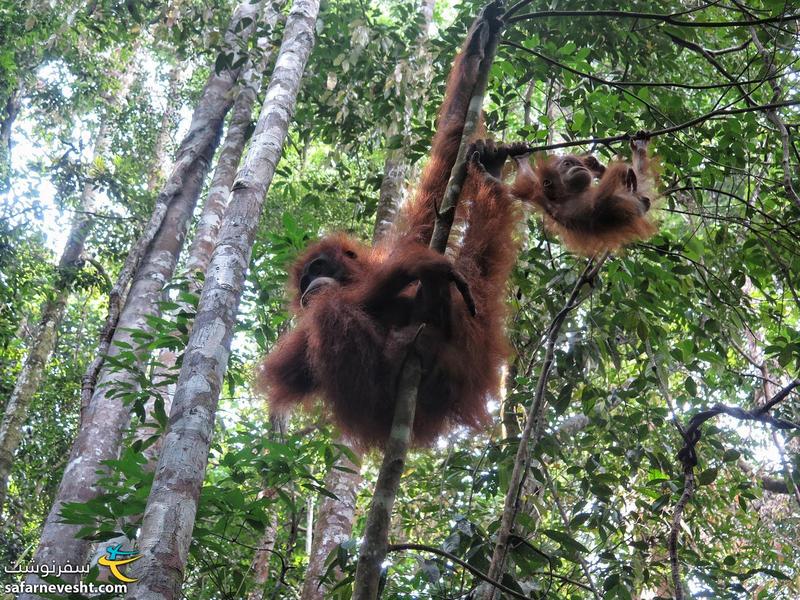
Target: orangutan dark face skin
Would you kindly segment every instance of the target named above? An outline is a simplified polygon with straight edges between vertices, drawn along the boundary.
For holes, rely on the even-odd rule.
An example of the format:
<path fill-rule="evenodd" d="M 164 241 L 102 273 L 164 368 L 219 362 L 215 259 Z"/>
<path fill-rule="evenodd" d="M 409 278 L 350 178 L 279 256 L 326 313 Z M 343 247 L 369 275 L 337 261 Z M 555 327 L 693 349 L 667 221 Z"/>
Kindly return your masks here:
<path fill-rule="evenodd" d="M 313 295 L 328 286 L 340 284 L 347 279 L 345 266 L 335 260 L 324 251 L 313 257 L 303 266 L 298 286 L 301 306 L 305 308 Z M 355 253 L 351 251 L 346 251 L 355 258 Z"/>
<path fill-rule="evenodd" d="M 592 156 L 579 157 L 572 155 L 557 158 L 552 161 L 553 170 L 558 174 L 558 178 L 548 177 L 543 178 L 542 185 L 544 193 L 554 200 L 561 200 L 568 194 L 580 194 L 586 191 L 591 185 L 595 178 L 603 175 L 605 168 Z"/>

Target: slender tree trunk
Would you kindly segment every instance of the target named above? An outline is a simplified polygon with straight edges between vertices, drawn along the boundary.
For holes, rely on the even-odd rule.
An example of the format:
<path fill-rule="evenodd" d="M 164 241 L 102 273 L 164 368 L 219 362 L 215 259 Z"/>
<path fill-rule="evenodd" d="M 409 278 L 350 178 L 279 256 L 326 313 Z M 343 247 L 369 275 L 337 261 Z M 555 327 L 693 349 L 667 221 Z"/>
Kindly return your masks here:
<path fill-rule="evenodd" d="M 325 561 L 333 549 L 351 536 L 355 516 L 357 491 L 362 482 L 359 465 L 353 463 L 346 454 L 341 454 L 325 477 L 324 487 L 334 493 L 338 499 L 325 497 L 320 504 L 312 537 L 312 544 L 301 594 L 301 600 L 323 600 L 325 593 L 319 582 L 325 571 Z M 401 119 L 404 139 L 403 145 L 399 149 L 387 150 L 373 237 L 373 242 L 379 240 L 389 228 L 403 197 L 404 184 L 408 166 L 405 156 L 407 139 L 405 133 L 415 99 L 406 94 L 404 112 Z M 421 26 L 415 57 L 411 57 L 411 62 L 419 64 L 426 61 L 426 43 L 429 36 L 435 0 L 423 0 L 420 9 Z M 422 69 L 411 69 L 410 78 L 418 80 Z M 346 446 L 346 440 L 339 438 L 336 443 Z M 418 89 L 425 90 L 424 80 Z"/>
<path fill-rule="evenodd" d="M 5 502 L 9 475 L 12 467 L 14 455 L 19 445 L 30 404 L 40 385 L 45 369 L 56 346 L 58 332 L 65 313 L 72 285 L 79 270 L 85 243 L 93 225 L 92 214 L 96 202 L 97 190 L 91 181 L 87 181 L 82 192 L 81 199 L 71 225 L 66 244 L 59 261 L 57 281 L 49 297 L 42 305 L 40 318 L 13 390 L 7 402 L 0 429 L 0 513 Z M 108 144 L 108 114 L 105 121 L 99 128 L 95 138 L 93 157 L 103 156 Z M 121 87 L 108 104 L 112 107 L 125 99 L 131 82 L 132 70 L 128 70 L 121 78 Z"/>
<path fill-rule="evenodd" d="M 252 119 L 253 106 L 265 75 L 265 71 L 271 59 L 272 36 L 286 0 L 273 0 L 266 3 L 262 20 L 267 27 L 266 35 L 259 42 L 259 51 L 261 55 L 250 61 L 239 81 L 240 88 L 235 100 L 225 140 L 220 153 L 206 201 L 189 250 L 186 270 L 190 273 L 197 272 L 205 273 L 213 252 L 223 215 L 227 206 L 231 190 L 248 137 L 247 135 Z"/>
<path fill-rule="evenodd" d="M 192 291 L 199 294 L 203 283 L 195 275 L 205 273 L 215 245 L 220 225 L 248 137 L 254 104 L 268 63 L 271 57 L 270 47 L 274 30 L 285 0 L 266 2 L 262 21 L 267 25 L 267 30 L 259 42 L 260 55 L 249 61 L 238 81 L 239 89 L 232 108 L 228 126 L 199 221 L 188 252 L 186 270 L 191 278 Z M 145 404 L 145 415 L 152 415 L 156 399 L 160 397 L 164 404 L 163 411 L 170 414 L 174 385 L 157 386 L 157 382 L 166 379 L 177 362 L 176 351 L 166 350 L 161 352 L 153 379 L 156 384 L 156 391 Z M 147 467 L 153 470 L 164 439 L 160 439 L 143 451 L 149 463 Z M 148 436 L 146 428 L 136 433 L 140 439 Z"/>
<path fill-rule="evenodd" d="M 10 181 L 11 163 L 11 136 L 13 125 L 21 106 L 21 101 L 23 93 L 21 88 L 14 89 L 6 102 L 0 123 L 0 190 L 6 189 Z"/>
<path fill-rule="evenodd" d="M 426 43 L 430 34 L 435 0 L 422 0 L 420 8 L 420 33 L 418 37 L 415 55 L 410 57 L 409 61 L 412 66 L 409 70 L 408 77 L 415 85 L 407 84 L 403 114 L 400 125 L 402 140 L 401 147 L 387 150 L 384 165 L 384 174 L 381 185 L 373 236 L 374 241 L 381 238 L 389 229 L 399 206 L 403 199 L 405 180 L 409 167 L 406 157 L 408 138 L 407 132 L 412 111 L 415 103 L 419 104 L 424 99 L 428 81 L 423 75 L 426 71 L 418 67 L 428 62 Z M 412 97 L 411 90 L 422 92 L 416 97 Z M 395 132 L 390 129 L 388 137 Z"/>
<path fill-rule="evenodd" d="M 398 207 L 403 199 L 404 182 L 408 166 L 406 161 L 404 148 L 388 149 L 384 164 L 384 173 L 380 188 L 378 205 L 375 218 L 374 238 L 381 238 L 390 228 Z"/>
<path fill-rule="evenodd" d="M 410 343 L 399 374 L 391 427 L 366 520 L 364 538 L 359 551 L 353 588 L 353 600 L 377 600 L 380 590 L 380 572 L 387 553 L 392 510 L 410 446 L 418 391 L 422 369 L 419 355 Z M 483 9 L 471 27 L 468 36 L 475 34 L 481 46 L 481 58 L 474 82 L 459 84 L 461 88 L 468 84 L 471 88 L 468 95 L 461 89 L 452 101 L 445 99 L 445 106 L 451 101 L 450 111 L 468 98 L 456 158 L 450 172 L 431 235 L 429 247 L 440 254 L 445 254 L 461 189 L 467 173 L 467 149 L 470 139 L 476 132 L 481 120 L 481 110 L 488 82 L 490 68 L 493 62 L 502 29 L 502 23 L 495 13 L 500 7 L 500 2 L 492 2 Z M 487 35 L 477 34 L 478 28 L 482 29 Z"/>
<path fill-rule="evenodd" d="M 101 333 L 98 352 L 83 378 L 81 394 L 82 412 L 88 406 L 94 394 L 98 379 L 120 318 L 121 311 L 129 293 L 128 285 L 139 269 L 164 224 L 169 206 L 179 197 L 187 197 L 182 190 L 184 180 L 192 180 L 197 169 L 202 167 L 204 176 L 208 169 L 210 159 L 206 157 L 208 146 L 212 147 L 211 156 L 218 143 L 223 121 L 232 103 L 231 90 L 240 72 L 240 68 L 211 72 L 193 115 L 189 131 L 183 139 L 170 175 L 157 198 L 153 212 L 139 237 L 128 254 L 114 286 L 109 294 L 109 312 Z M 236 8 L 224 37 L 223 50 L 232 55 L 232 64 L 240 63 L 242 41 L 248 39 L 254 30 L 254 24 L 260 8 L 260 3 L 246 0 Z M 239 26 L 247 18 L 247 26 Z"/>
<path fill-rule="evenodd" d="M 148 192 L 155 193 L 164 183 L 164 172 L 169 159 L 166 153 L 167 142 L 169 138 L 177 108 L 172 99 L 177 93 L 182 79 L 182 67 L 179 63 L 170 70 L 169 84 L 167 95 L 167 105 L 161 119 L 159 132 L 153 150 L 152 166 L 148 179 L 147 188 Z M 103 555 L 105 546 L 130 542 L 125 535 L 100 544 L 93 551 L 91 563 L 96 564 L 97 558 Z M 142 450 L 149 463 L 152 456 L 157 456 L 157 443 Z M 177 355 L 172 351 L 165 350 L 160 354 L 161 358 L 174 364 Z M 152 395 L 145 404 L 145 415 L 152 415 L 156 396 Z M 136 431 L 135 436 L 137 440 L 143 441 L 149 437 L 145 429 L 141 428 Z M 170 409 L 166 408 L 167 414 Z"/>
<path fill-rule="evenodd" d="M 590 259 L 561 311 L 555 316 L 548 329 L 545 342 L 545 353 L 534 395 L 527 413 L 524 427 L 519 438 L 519 443 L 504 503 L 504 508 L 487 575 L 490 580 L 501 581 L 516 519 L 520 506 L 520 495 L 529 470 L 531 449 L 538 443 L 543 426 L 544 413 L 546 408 L 546 390 L 554 360 L 556 343 L 563 324 L 569 314 L 590 296 L 586 295 L 581 297 L 579 293 L 583 286 L 594 281 L 609 254 L 605 253 L 599 257 Z M 475 596 L 481 600 L 493 600 L 498 597 L 497 588 L 485 582 Z"/>
<path fill-rule="evenodd" d="M 337 499 L 325 496 L 320 505 L 313 530 L 312 547 L 301 593 L 301 600 L 322 600 L 325 596 L 325 590 L 319 583 L 325 571 L 325 561 L 333 549 L 350 537 L 355 516 L 357 492 L 362 480 L 360 473 L 360 464 L 353 463 L 344 452 L 337 459 L 325 479 L 324 487 L 333 493 Z M 337 443 L 345 443 L 340 438 Z"/>
<path fill-rule="evenodd" d="M 174 100 L 181 84 L 183 65 L 177 64 L 171 68 L 166 99 L 167 104 L 160 123 L 159 133 L 156 139 L 153 150 L 153 167 L 148 178 L 147 190 L 154 193 L 164 182 L 164 174 L 167 170 L 168 158 L 166 154 L 167 143 L 172 129 L 173 121 L 177 112 L 177 104 Z"/>
<path fill-rule="evenodd" d="M 167 96 L 167 105 L 161 119 L 159 132 L 153 150 L 152 166 L 148 179 L 147 188 L 148 192 L 155 193 L 164 183 L 164 172 L 166 171 L 169 158 L 166 154 L 167 143 L 172 130 L 173 120 L 177 111 L 177 106 L 172 100 L 178 92 L 182 79 L 182 64 L 177 64 L 171 69 Z M 124 535 L 97 545 L 92 553 L 91 564 L 96 564 L 98 558 L 105 554 L 104 547 L 118 543 L 128 544 L 129 540 Z M 157 456 L 158 442 L 145 448 L 142 452 L 148 460 L 148 464 L 145 468 L 149 467 L 153 456 Z M 151 395 L 145 406 L 145 415 L 153 415 L 156 395 Z M 163 350 L 160 356 L 165 362 L 170 361 L 173 365 L 177 357 L 173 351 Z M 137 440 L 143 441 L 149 437 L 145 429 L 141 428 L 136 431 L 135 436 Z M 168 413 L 169 409 L 167 406 L 164 410 Z"/>
<path fill-rule="evenodd" d="M 142 558 L 133 564 L 137 585 L 129 587 L 128 598 L 139 600 L 173 599 L 179 597 L 211 441 L 218 398 L 227 366 L 235 321 L 261 210 L 287 134 L 303 72 L 314 41 L 314 32 L 319 6 L 318 0 L 296 0 L 288 18 L 281 47 L 248 155 L 233 187 L 230 201 L 211 261 L 179 377 L 170 417 L 170 427 L 165 437 L 143 521 L 139 541 Z"/>
<path fill-rule="evenodd" d="M 251 564 L 253 572 L 253 582 L 247 600 L 263 600 L 266 591 L 265 587 L 270 575 L 271 560 L 274 553 L 279 524 L 279 514 L 277 510 L 272 510 L 269 521 L 265 526 Z M 271 432 L 270 439 L 277 439 L 285 434 L 286 428 L 286 416 L 270 415 Z M 275 488 L 269 487 L 261 491 L 258 498 L 274 498 L 278 493 Z"/>
<path fill-rule="evenodd" d="M 261 538 L 252 562 L 253 574 L 253 587 L 248 595 L 248 600 L 263 600 L 264 596 L 264 587 L 269 578 L 270 570 L 270 562 L 273 554 L 278 528 L 278 517 L 277 513 L 273 512 Z"/>
<path fill-rule="evenodd" d="M 231 105 L 230 91 L 238 75 L 237 71 L 226 70 L 211 74 L 195 110 L 189 130 L 181 145 L 174 168 L 160 196 L 159 203 L 167 207 L 164 217 L 143 258 L 132 284 L 108 349 L 109 355 L 119 353 L 119 346 L 113 342 L 132 343 L 131 330 L 148 330 L 147 319 L 159 313 L 158 305 L 164 284 L 173 274 L 189 222 L 221 133 L 224 118 Z M 97 385 L 87 406 L 52 508 L 44 525 L 39 546 L 34 559 L 35 564 L 84 565 L 90 550 L 90 541 L 74 538 L 80 526 L 61 523 L 60 513 L 63 503 L 89 501 L 101 491 L 97 486 L 98 474 L 105 468 L 101 462 L 117 457 L 124 430 L 129 421 L 129 409 L 112 392 L 121 385 L 136 389 L 136 373 L 113 371 L 101 368 Z M 226 37 L 230 47 L 234 47 L 235 40 L 248 38 L 253 30 L 259 6 L 245 2 L 237 7 Z M 236 27 L 246 16 L 251 23 L 236 34 Z M 38 577 L 30 576 L 27 583 L 38 583 Z M 35 596 L 22 593 L 19 598 L 27 600 Z"/>

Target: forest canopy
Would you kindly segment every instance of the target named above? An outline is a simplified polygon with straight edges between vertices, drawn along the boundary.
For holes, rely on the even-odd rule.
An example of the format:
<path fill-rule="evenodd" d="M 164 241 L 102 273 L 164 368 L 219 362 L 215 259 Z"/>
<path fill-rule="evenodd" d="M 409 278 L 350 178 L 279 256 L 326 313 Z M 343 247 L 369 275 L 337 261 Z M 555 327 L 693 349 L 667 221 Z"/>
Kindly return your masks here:
<path fill-rule="evenodd" d="M 800 598 L 800 111 L 800 5 L 782 1 L 497 2 L 414 0 L 181 0 L 54 2 L 0 0 L 0 550 L 2 598 L 295 598 L 382 599 L 585 599 L 730 598 Z M 520 250 L 501 292 L 509 350 L 498 371 L 489 357 L 483 364 L 503 386 L 483 400 L 489 417 L 478 428 L 450 427 L 428 447 L 365 449 L 337 428 L 328 403 L 313 401 L 286 414 L 273 411 L 257 381 L 260 363 L 301 320 L 291 301 L 294 262 L 314 240 L 341 231 L 368 246 L 392 235 L 426 168 L 453 59 L 481 18 L 488 24 L 460 157 L 452 171 L 451 192 L 469 170 L 468 142 L 486 137 L 499 147 L 526 147 L 539 174 L 568 154 L 636 166 L 631 146 L 646 139 L 654 182 L 645 210 L 655 230 L 609 252 L 574 252 L 546 207 L 573 200 L 568 194 L 513 209 L 520 219 L 507 243 Z M 447 258 L 471 234 L 466 214 L 479 200 L 463 197 L 460 212 L 448 213 L 445 193 L 430 220 L 455 216 Z M 45 594 L 25 584 L 127 584 L 99 595 L 83 590 Z M 516 170 L 511 159 L 499 177 L 510 186 Z M 137 557 L 114 572 L 122 551 Z M 454 286 L 452 298 L 469 303 L 469 294 Z M 389 375 L 364 368 L 363 379 Z"/>

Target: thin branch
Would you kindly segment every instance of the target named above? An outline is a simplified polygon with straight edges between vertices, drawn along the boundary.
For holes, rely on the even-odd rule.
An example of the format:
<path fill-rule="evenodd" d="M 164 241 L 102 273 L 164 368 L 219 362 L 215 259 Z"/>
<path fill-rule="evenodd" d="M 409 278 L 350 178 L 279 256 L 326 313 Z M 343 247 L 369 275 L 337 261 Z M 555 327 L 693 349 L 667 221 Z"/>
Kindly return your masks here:
<path fill-rule="evenodd" d="M 758 481 L 761 487 L 765 490 L 775 494 L 788 495 L 792 493 L 786 481 L 772 476 L 759 474 L 754 467 L 743 460 L 739 459 L 736 464 L 742 472 L 748 476 Z"/>
<path fill-rule="evenodd" d="M 502 44 L 531 54 L 548 63 L 579 76 L 613 88 L 630 87 L 673 88 L 699 90 L 723 89 L 745 84 L 754 84 L 761 83 L 767 79 L 778 77 L 779 75 L 770 76 L 763 78 L 734 82 L 707 84 L 690 84 L 673 82 L 622 81 L 609 80 L 590 73 L 581 71 L 545 55 L 536 50 L 528 48 L 510 40 L 504 40 Z"/>
<path fill-rule="evenodd" d="M 585 285 L 593 283 L 600 269 L 608 257 L 608 252 L 596 259 L 590 259 L 576 283 L 567 301 L 562 309 L 554 318 L 547 332 L 545 355 L 535 393 L 526 417 L 526 423 L 520 438 L 506 497 L 500 526 L 488 574 L 492 578 L 497 579 L 501 577 L 511 535 L 519 508 L 519 500 L 530 461 L 530 447 L 538 442 L 546 404 L 546 390 L 555 354 L 555 345 L 562 325 L 569 313 L 582 303 L 590 294 L 580 295 Z M 493 600 L 495 589 L 489 588 L 483 597 L 487 600 Z"/>
<path fill-rule="evenodd" d="M 679 46 L 687 49 L 700 55 L 731 83 L 735 86 L 749 106 L 755 106 L 757 103 L 751 98 L 750 94 L 743 86 L 715 57 L 700 45 L 685 39 L 679 37 L 669 32 L 665 32 L 672 42 Z"/>
<path fill-rule="evenodd" d="M 719 4 L 720 0 L 714 0 L 682 11 L 671 13 L 670 17 L 675 17 L 684 16 L 688 14 L 694 13 Z M 503 21 L 508 21 L 509 17 L 531 3 L 534 0 L 520 0 L 508 10 L 506 12 L 503 16 Z"/>
<path fill-rule="evenodd" d="M 612 10 L 596 10 L 590 11 L 568 10 L 554 10 L 550 11 L 540 11 L 523 14 L 508 19 L 509 25 L 521 21 L 557 17 L 606 17 L 629 18 L 660 21 L 674 26 L 696 28 L 717 28 L 742 27 L 758 24 L 780 23 L 800 19 L 800 14 L 781 15 L 754 20 L 735 21 L 689 21 L 681 19 L 676 19 L 674 15 L 654 13 Z"/>
<path fill-rule="evenodd" d="M 491 579 L 482 572 L 456 556 L 448 552 L 435 547 L 422 544 L 406 543 L 404 544 L 394 544 L 389 546 L 389 552 L 411 550 L 427 552 L 438 555 L 451 561 L 467 570 L 480 579 L 487 582 L 501 591 L 520 599 L 525 600 L 530 600 L 529 596 L 524 595 L 514 591 L 500 583 Z M 531 575 L 542 575 L 556 579 L 579 587 L 588 591 L 593 591 L 590 586 L 581 582 L 559 574 L 551 572 L 535 571 Z"/>
<path fill-rule="evenodd" d="M 671 414 L 673 422 L 682 436 L 685 435 L 683 427 L 678 418 L 674 403 L 669 388 L 668 379 L 666 374 L 663 369 L 663 365 L 661 361 L 656 360 L 656 356 L 650 343 L 649 339 L 645 339 L 645 348 L 651 363 L 651 366 L 656 375 L 657 381 Z"/>
<path fill-rule="evenodd" d="M 781 139 L 782 149 L 783 186 L 787 194 L 797 207 L 800 208 L 800 196 L 793 186 L 792 179 L 796 171 L 792 169 L 790 153 L 793 146 L 791 143 L 790 134 L 785 122 L 775 110 L 766 108 L 765 113 L 767 117 L 778 130 Z M 777 72 L 772 58 L 761 43 L 754 28 L 750 28 L 751 37 L 765 65 L 768 74 L 772 75 Z M 782 90 L 777 80 L 771 80 L 770 84 L 773 91 L 773 102 L 782 96 Z"/>
<path fill-rule="evenodd" d="M 672 577 L 676 600 L 684 600 L 684 590 L 678 554 L 678 537 L 683 511 L 693 495 L 695 485 L 694 468 L 698 462 L 695 448 L 702 435 L 701 426 L 708 420 L 721 414 L 725 414 L 741 420 L 748 420 L 766 423 L 777 429 L 800 429 L 800 425 L 768 414 L 769 410 L 788 397 L 791 392 L 800 385 L 800 379 L 795 379 L 778 392 L 768 401 L 756 409 L 747 410 L 737 406 L 729 406 L 719 403 L 707 410 L 695 414 L 681 433 L 685 443 L 676 456 L 683 466 L 684 480 L 684 490 L 674 510 L 672 524 L 669 536 L 669 551 Z"/>
<path fill-rule="evenodd" d="M 713 56 L 719 56 L 727 54 L 732 53 L 738 52 L 747 48 L 751 42 L 751 40 L 745 40 L 742 44 L 722 49 L 714 50 L 704 49 L 707 53 Z"/>
<path fill-rule="evenodd" d="M 528 596 L 519 593 L 490 578 L 485 574 L 468 563 L 450 553 L 437 548 L 421 544 L 405 543 L 407 544 L 393 544 L 388 547 L 388 552 L 411 550 L 422 551 L 438 555 L 444 557 L 467 570 L 475 576 L 505 593 L 522 600 L 529 600 Z"/>
<path fill-rule="evenodd" d="M 730 191 L 712 187 L 692 184 L 690 185 L 672 187 L 660 193 L 662 197 L 681 192 L 705 191 L 711 194 L 716 194 L 725 196 L 738 201 L 748 208 L 758 214 L 778 229 L 786 231 L 789 235 L 795 235 L 794 230 L 784 221 L 779 220 L 768 212 L 754 206 L 745 198 Z M 716 214 L 714 218 L 719 218 Z"/>
<path fill-rule="evenodd" d="M 393 420 L 368 515 L 363 542 L 360 549 L 355 575 L 353 600 L 375 600 L 379 592 L 380 570 L 388 549 L 388 537 L 393 507 L 411 441 L 419 384 L 423 373 L 415 338 L 408 346 L 406 358 L 401 368 Z M 471 92 L 456 160 L 451 172 L 443 200 L 435 221 L 430 243 L 432 249 L 444 254 L 452 225 L 456 206 L 467 171 L 466 161 L 467 145 L 479 126 L 481 110 L 491 68 L 496 52 L 503 25 L 499 18 L 502 0 L 495 0 L 483 8 L 474 27 L 485 27 L 487 35 L 481 41 L 484 45 L 483 54 Z M 422 332 L 423 323 L 417 333 Z"/>
<path fill-rule="evenodd" d="M 794 388 L 800 386 L 800 379 L 796 379 L 774 395 L 772 399 L 765 403 L 757 412 L 761 413 L 765 413 L 768 411 L 778 403 L 784 400 Z"/>
<path fill-rule="evenodd" d="M 675 600 L 684 600 L 684 589 L 682 581 L 682 577 L 678 554 L 678 543 L 680 526 L 684 510 L 693 495 L 695 486 L 694 468 L 688 465 L 684 467 L 684 489 L 674 509 L 672 523 L 668 540 L 668 547 Z"/>
<path fill-rule="evenodd" d="M 674 126 L 648 132 L 649 137 L 654 137 L 669 134 L 692 127 L 715 117 L 761 111 L 786 107 L 800 105 L 800 100 L 789 100 L 781 102 L 730 109 L 720 109 L 709 112 L 685 122 Z M 623 141 L 628 141 L 633 137 L 628 133 L 613 136 L 574 140 L 540 146 L 529 145 L 529 151 L 537 152 L 570 147 L 601 144 L 606 145 Z"/>

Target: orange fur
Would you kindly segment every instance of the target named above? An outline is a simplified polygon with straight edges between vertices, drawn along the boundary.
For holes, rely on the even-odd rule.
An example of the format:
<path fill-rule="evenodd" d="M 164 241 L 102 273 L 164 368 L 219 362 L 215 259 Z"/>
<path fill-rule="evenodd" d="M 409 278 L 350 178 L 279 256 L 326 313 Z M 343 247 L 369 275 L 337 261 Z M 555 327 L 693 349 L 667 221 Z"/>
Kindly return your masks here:
<path fill-rule="evenodd" d="M 506 284 L 517 250 L 512 231 L 519 218 L 507 187 L 485 170 L 498 171 L 509 152 L 485 143 L 476 147 L 459 200 L 459 212 L 467 227 L 452 259 L 429 248 L 438 203 L 443 198 L 463 132 L 466 115 L 481 60 L 486 28 L 500 26 L 495 16 L 490 15 L 476 21 L 452 70 L 431 151 L 416 197 L 402 210 L 395 232 L 371 248 L 340 234 L 318 241 L 298 258 L 292 270 L 292 295 L 297 324 L 267 357 L 259 374 L 261 388 L 267 390 L 272 407 L 281 410 L 321 394 L 336 423 L 361 447 L 382 446 L 388 437 L 394 410 L 397 380 L 410 343 L 420 334 L 416 347 L 422 354 L 423 375 L 419 386 L 412 440 L 417 445 L 425 445 L 456 424 L 478 427 L 487 421 L 486 402 L 500 388 L 500 369 L 509 352 L 504 330 Z M 314 293 L 301 299 L 304 285 Z M 329 282 L 318 286 L 311 285 L 324 278 Z"/>
<path fill-rule="evenodd" d="M 634 241 L 648 239 L 658 230 L 650 218 L 649 208 L 653 198 L 654 184 L 645 144 L 637 143 L 634 152 L 633 166 L 623 162 L 615 162 L 604 168 L 593 157 L 555 156 L 537 160 L 535 170 L 531 168 L 526 156 L 518 158 L 518 173 L 512 188 L 512 194 L 534 205 L 543 215 L 546 227 L 558 236 L 571 251 L 588 256 L 604 251 L 615 251 Z M 598 176 L 600 181 L 592 184 L 592 178 Z"/>

